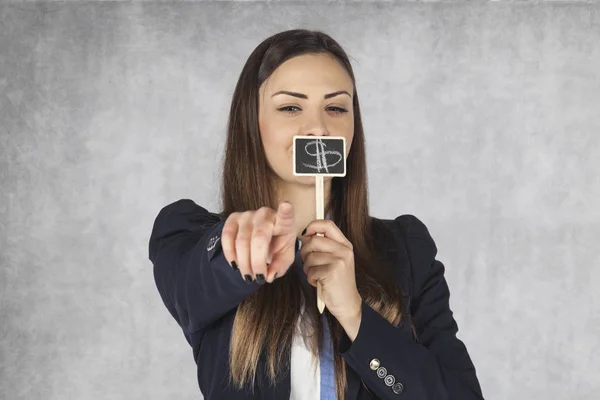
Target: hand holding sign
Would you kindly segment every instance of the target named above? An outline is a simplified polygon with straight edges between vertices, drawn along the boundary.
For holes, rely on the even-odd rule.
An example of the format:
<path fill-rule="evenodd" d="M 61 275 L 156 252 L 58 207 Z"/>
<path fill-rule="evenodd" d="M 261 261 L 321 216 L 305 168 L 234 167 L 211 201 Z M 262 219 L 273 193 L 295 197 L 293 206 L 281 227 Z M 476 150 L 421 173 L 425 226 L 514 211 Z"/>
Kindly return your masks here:
<path fill-rule="evenodd" d="M 306 234 L 301 237 L 302 244 L 301 257 L 304 262 L 303 269 L 310 284 L 314 286 L 320 285 L 322 288 L 321 297 L 332 315 L 344 326 L 344 321 L 351 322 L 361 310 L 362 300 L 357 288 L 356 281 L 353 246 L 332 220 L 314 220 L 307 227 Z M 324 232 L 325 236 L 314 234 L 318 232 Z"/>
<path fill-rule="evenodd" d="M 345 148 L 346 146 L 345 137 L 299 136 L 294 136 L 293 156 L 294 166 L 293 164 L 294 175 L 299 176 L 315 176 L 316 194 L 316 219 L 320 220 L 324 219 L 324 204 L 323 181 L 323 176 L 346 176 L 346 171 Z M 317 303 L 320 314 L 322 313 L 325 306 L 322 294 L 322 285 L 320 281 L 317 281 Z M 324 233 L 316 233 L 317 236 L 324 236 Z"/>

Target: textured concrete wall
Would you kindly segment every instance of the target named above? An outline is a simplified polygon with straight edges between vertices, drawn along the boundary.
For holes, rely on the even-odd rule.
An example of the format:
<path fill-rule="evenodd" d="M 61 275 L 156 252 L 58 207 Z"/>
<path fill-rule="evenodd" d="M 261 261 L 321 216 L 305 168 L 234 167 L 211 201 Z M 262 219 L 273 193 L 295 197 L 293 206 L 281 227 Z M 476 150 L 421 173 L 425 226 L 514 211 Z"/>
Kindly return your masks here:
<path fill-rule="evenodd" d="M 372 215 L 389 219 L 408 212 L 426 223 L 439 249 L 438 257 L 446 266 L 454 313 L 488 399 L 600 399 L 600 342 L 600 177 L 600 4 L 588 2 L 401 2 L 393 3 L 237 2 L 136 3 L 107 2 L 2 3 L 0 12 L 0 399 L 200 399 L 193 357 L 183 335 L 162 304 L 154 283 L 146 248 L 153 220 L 162 205 L 186 197 L 215 211 L 227 114 L 235 82 L 248 55 L 267 35 L 296 27 L 322 29 L 337 39 L 353 58 L 367 137 Z"/>

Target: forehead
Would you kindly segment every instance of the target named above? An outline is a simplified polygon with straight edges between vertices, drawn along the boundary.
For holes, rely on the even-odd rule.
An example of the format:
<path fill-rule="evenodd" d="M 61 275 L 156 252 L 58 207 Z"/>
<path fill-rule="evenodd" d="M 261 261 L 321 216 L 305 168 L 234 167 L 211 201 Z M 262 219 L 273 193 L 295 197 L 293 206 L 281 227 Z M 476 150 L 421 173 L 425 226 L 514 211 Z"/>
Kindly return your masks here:
<path fill-rule="evenodd" d="M 265 94 L 273 93 L 279 90 L 285 90 L 298 91 L 304 93 L 312 91 L 319 93 L 345 89 L 352 94 L 352 82 L 351 78 L 344 67 L 332 56 L 320 54 L 308 54 L 291 58 L 280 65 L 263 84 L 259 90 Z"/>

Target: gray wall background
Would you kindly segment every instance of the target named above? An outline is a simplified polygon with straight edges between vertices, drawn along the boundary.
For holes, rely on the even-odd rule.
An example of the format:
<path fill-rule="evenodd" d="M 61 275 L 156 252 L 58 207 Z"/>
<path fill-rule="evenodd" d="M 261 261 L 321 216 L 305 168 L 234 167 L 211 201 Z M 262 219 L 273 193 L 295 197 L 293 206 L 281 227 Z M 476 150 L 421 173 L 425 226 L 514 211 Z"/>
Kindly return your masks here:
<path fill-rule="evenodd" d="M 324 30 L 338 40 L 353 59 L 367 138 L 372 215 L 383 218 L 413 213 L 427 225 L 439 249 L 438 257 L 446 266 L 453 310 L 487 399 L 600 399 L 600 260 L 597 243 L 600 236 L 600 4 L 589 2 L 493 2 L 187 2 L 183 3 L 77 2 L 13 2 L 0 5 L 0 399 L 201 399 L 190 347 L 163 305 L 154 284 L 147 248 L 152 222 L 161 207 L 182 197 L 216 211 L 220 162 L 224 146 L 226 120 L 234 85 L 248 55 L 262 40 L 278 31 L 299 27 Z"/>

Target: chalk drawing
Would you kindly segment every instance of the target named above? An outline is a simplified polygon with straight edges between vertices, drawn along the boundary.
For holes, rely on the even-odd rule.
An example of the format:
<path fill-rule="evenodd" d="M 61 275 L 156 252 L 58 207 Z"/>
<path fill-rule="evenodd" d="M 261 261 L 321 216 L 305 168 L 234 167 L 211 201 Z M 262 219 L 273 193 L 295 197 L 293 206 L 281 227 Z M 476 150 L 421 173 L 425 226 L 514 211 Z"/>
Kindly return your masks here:
<path fill-rule="evenodd" d="M 323 168 L 327 174 L 329 172 L 328 168 L 337 165 L 343 158 L 342 154 L 337 151 L 325 151 L 326 144 L 320 139 L 315 139 L 317 140 L 307 142 L 304 149 L 305 149 L 306 154 L 310 155 L 315 156 L 316 165 L 309 164 L 303 163 L 304 166 L 317 170 L 317 172 L 321 172 Z M 327 155 L 329 154 L 337 155 L 339 159 L 333 163 L 327 163 Z M 314 145 L 314 153 L 309 152 L 309 146 Z"/>

